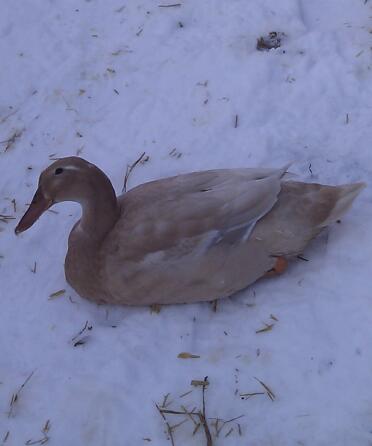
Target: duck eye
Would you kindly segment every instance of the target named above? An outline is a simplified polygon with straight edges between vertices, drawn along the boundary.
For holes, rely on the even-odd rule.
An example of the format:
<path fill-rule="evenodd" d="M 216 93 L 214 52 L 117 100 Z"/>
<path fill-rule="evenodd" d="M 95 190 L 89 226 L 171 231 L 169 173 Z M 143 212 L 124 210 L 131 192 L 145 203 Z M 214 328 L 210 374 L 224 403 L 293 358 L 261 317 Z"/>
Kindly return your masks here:
<path fill-rule="evenodd" d="M 62 173 L 63 171 L 63 169 L 61 168 L 57 168 L 55 171 L 55 175 L 58 175 Z"/>

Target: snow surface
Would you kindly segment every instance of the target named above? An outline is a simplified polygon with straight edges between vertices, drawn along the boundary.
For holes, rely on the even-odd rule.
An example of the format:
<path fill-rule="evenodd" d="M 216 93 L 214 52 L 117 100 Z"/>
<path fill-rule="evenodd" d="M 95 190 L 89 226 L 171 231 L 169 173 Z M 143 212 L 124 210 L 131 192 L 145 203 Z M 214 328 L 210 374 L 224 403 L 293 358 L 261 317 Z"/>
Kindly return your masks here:
<path fill-rule="evenodd" d="M 16 238 L 13 231 L 35 190 L 39 173 L 55 158 L 79 153 L 108 173 L 119 194 L 126 167 L 145 151 L 150 160 L 134 169 L 129 181 L 130 187 L 152 179 L 200 169 L 248 166 L 279 167 L 291 160 L 299 179 L 337 184 L 363 180 L 372 185 L 372 162 L 371 1 L 350 0 L 180 0 L 183 5 L 165 8 L 158 5 L 177 3 L 148 0 L 24 0 L 2 0 L 0 10 L 0 89 L 0 130 L 1 150 L 0 214 L 15 216 L 15 220 L 0 221 L 0 267 L 1 289 L 0 336 L 0 441 L 9 446 L 47 438 L 52 445 L 167 445 L 166 425 L 155 407 L 169 392 L 170 410 L 201 408 L 201 388 L 191 387 L 190 380 L 208 378 L 206 409 L 214 445 L 372 445 L 372 414 L 371 203 L 372 195 L 370 186 L 362 193 L 346 217 L 314 242 L 305 254 L 308 262 L 298 260 L 279 278 L 263 280 L 231 299 L 219 302 L 215 313 L 210 304 L 163 307 L 158 315 L 147 308 L 98 307 L 83 300 L 65 283 L 63 265 L 68 233 L 81 212 L 77 205 L 62 203 L 42 217 L 29 231 Z M 193 423 L 191 419 L 173 430 L 174 445 L 206 445 L 203 428 L 192 437 Z M 286 34 L 281 48 L 262 52 L 256 51 L 256 38 L 277 30 Z M 266 391 L 254 376 L 270 387 L 276 396 L 273 402 L 264 394 L 242 400 L 239 394 Z M 245 417 L 227 424 L 216 439 L 213 416 L 227 420 L 241 415 Z M 166 415 L 171 426 L 183 420 L 184 416 Z M 201 358 L 179 359 L 179 352 L 189 352 Z M 34 370 L 11 407 L 11 398 Z M 66 288 L 66 293 L 49 300 L 50 293 Z M 266 324 L 274 324 L 269 332 L 255 333 Z M 87 322 L 90 329 L 71 341 Z M 40 432 L 48 419 L 51 427 L 45 435 Z M 84 344 L 73 346 L 81 337 Z"/>

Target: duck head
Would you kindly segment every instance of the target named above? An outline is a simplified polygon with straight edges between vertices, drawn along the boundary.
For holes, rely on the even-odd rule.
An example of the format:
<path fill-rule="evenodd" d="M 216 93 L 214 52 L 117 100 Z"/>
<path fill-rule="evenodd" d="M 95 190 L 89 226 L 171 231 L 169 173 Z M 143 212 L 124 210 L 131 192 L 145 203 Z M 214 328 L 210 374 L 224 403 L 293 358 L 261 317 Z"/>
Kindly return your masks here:
<path fill-rule="evenodd" d="M 78 157 L 66 157 L 56 161 L 40 174 L 37 190 L 28 209 L 15 228 L 15 233 L 18 234 L 30 228 L 43 213 L 50 208 L 53 204 L 65 201 L 72 201 L 79 202 L 84 208 L 84 204 L 93 198 L 94 194 L 95 184 L 98 178 L 103 178 L 111 185 L 110 181 L 103 172 L 94 165 L 83 159 Z"/>

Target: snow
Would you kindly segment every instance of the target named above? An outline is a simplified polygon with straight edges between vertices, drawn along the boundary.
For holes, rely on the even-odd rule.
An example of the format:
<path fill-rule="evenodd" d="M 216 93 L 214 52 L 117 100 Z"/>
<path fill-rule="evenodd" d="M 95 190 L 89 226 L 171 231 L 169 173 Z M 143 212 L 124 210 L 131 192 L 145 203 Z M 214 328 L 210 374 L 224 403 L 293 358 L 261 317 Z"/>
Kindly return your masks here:
<path fill-rule="evenodd" d="M 63 267 L 68 233 L 81 212 L 76 204 L 64 203 L 53 208 L 58 214 L 47 212 L 30 230 L 16 238 L 13 230 L 35 191 L 39 173 L 56 157 L 79 154 L 104 169 L 120 194 L 126 168 L 145 151 L 150 160 L 134 169 L 128 183 L 129 188 L 148 180 L 195 170 L 234 167 L 278 167 L 290 162 L 299 179 L 335 184 L 362 181 L 372 184 L 372 135 L 371 28 L 372 2 L 361 0 L 251 0 L 212 1 L 181 0 L 182 6 L 162 8 L 167 2 L 148 0 L 2 1 L 0 20 L 1 87 L 0 118 L 0 213 L 17 218 L 0 223 L 0 263 L 1 297 L 0 328 L 0 440 L 11 446 L 48 438 L 52 445 L 168 445 L 165 422 L 155 408 L 169 392 L 170 410 L 201 408 L 202 389 L 189 384 L 207 376 L 210 383 L 205 392 L 207 417 L 231 418 L 245 416 L 226 425 L 216 439 L 212 419 L 208 420 L 215 445 L 372 445 L 371 326 L 370 260 L 371 187 L 365 189 L 343 221 L 319 237 L 304 254 L 309 261 L 295 261 L 282 277 L 260 281 L 234 298 L 219 302 L 215 313 L 210 304 L 163 307 L 158 315 L 147 308 L 98 307 L 79 298 L 65 282 Z M 194 426 L 191 420 L 174 429 L 174 445 L 206 445 L 203 428 L 192 437 Z M 257 52 L 256 39 L 273 31 L 285 32 L 281 48 Z M 254 376 L 270 387 L 276 396 L 272 402 L 265 393 L 242 401 L 239 394 L 266 391 Z M 34 371 L 21 391 L 9 417 L 11 397 Z M 180 352 L 190 352 L 201 358 L 178 359 Z M 166 415 L 170 424 L 176 424 L 186 417 Z M 267 324 L 274 324 L 270 331 L 255 333 Z M 51 427 L 46 434 L 40 432 L 48 419 Z M 49 299 L 50 294 L 66 288 L 62 295 Z M 88 321 L 85 332 L 72 340 Z M 73 346 L 81 337 L 84 344 Z"/>

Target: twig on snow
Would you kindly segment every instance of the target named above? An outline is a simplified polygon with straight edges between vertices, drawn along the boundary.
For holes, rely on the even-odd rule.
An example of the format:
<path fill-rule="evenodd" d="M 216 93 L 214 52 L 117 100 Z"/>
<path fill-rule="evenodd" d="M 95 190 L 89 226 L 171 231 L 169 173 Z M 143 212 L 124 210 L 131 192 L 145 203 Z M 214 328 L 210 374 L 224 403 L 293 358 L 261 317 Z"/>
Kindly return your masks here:
<path fill-rule="evenodd" d="M 144 159 L 146 152 L 143 152 L 137 160 L 132 164 L 127 166 L 122 192 L 126 192 L 127 188 L 127 184 L 129 179 L 129 177 L 135 167 L 143 160 L 144 162 L 148 161 L 149 157 L 148 157 Z"/>
<path fill-rule="evenodd" d="M 8 418 L 10 418 L 13 414 L 15 404 L 19 401 L 19 399 L 21 392 L 27 384 L 32 377 L 35 371 L 32 371 L 28 376 L 26 379 L 16 392 L 12 394 L 11 400 L 9 405 Z"/>
<path fill-rule="evenodd" d="M 163 412 L 157 404 L 155 404 L 156 407 L 160 414 L 164 420 L 167 428 L 168 433 L 172 446 L 175 446 L 172 430 L 172 429 L 165 416 Z"/>
<path fill-rule="evenodd" d="M 183 5 L 180 3 L 176 3 L 178 4 L 172 4 L 162 5 L 158 5 L 159 8 L 164 8 L 175 7 L 179 7 Z"/>
<path fill-rule="evenodd" d="M 6 144 L 4 149 L 4 153 L 6 152 L 12 147 L 16 140 L 18 138 L 22 135 L 23 131 L 24 130 L 15 130 L 11 136 L 7 139 L 6 140 L 0 141 L 1 144 Z"/>

